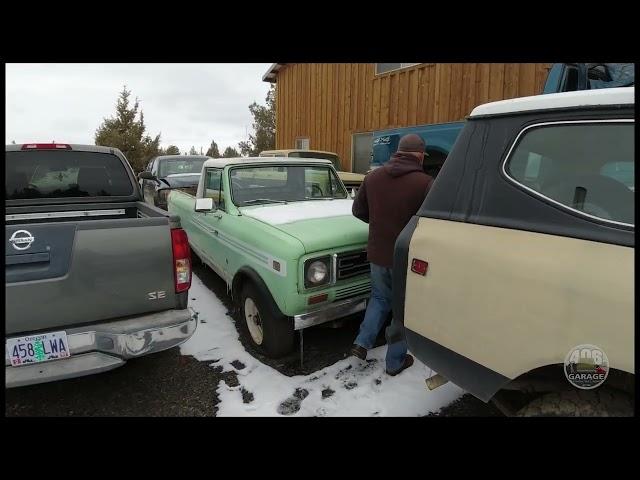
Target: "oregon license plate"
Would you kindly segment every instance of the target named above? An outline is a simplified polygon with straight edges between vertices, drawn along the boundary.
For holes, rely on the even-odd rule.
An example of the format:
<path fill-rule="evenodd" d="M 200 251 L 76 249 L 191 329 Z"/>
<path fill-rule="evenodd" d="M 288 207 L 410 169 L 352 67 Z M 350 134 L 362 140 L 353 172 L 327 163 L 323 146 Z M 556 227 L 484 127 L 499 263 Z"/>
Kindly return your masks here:
<path fill-rule="evenodd" d="M 8 339 L 6 340 L 6 349 L 11 361 L 12 366 L 17 366 L 54 360 L 69 357 L 70 354 L 66 332 L 62 331 L 52 332 Z"/>

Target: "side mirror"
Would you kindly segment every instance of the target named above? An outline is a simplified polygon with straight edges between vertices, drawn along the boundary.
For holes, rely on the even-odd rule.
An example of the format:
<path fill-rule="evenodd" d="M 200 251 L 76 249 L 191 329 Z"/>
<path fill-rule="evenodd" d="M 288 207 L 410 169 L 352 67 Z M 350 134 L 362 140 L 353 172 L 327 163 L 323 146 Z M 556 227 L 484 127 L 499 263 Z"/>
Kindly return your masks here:
<path fill-rule="evenodd" d="M 195 211 L 198 212 L 209 212 L 213 210 L 214 210 L 215 204 L 213 199 L 211 198 L 198 198 L 197 200 L 196 198 Z"/>
<path fill-rule="evenodd" d="M 160 182 L 157 177 L 150 172 L 148 171 L 143 171 L 138 175 L 138 179 L 141 180 L 149 180 L 154 181 L 160 184 Z"/>

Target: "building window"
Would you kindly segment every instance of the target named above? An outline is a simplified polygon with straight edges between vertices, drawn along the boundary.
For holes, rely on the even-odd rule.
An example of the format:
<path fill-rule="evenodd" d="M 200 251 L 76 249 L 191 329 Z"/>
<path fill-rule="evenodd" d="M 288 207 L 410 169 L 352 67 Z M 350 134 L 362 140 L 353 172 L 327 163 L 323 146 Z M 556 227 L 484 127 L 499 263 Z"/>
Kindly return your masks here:
<path fill-rule="evenodd" d="M 516 145 L 506 161 L 504 171 L 511 179 L 534 195 L 579 214 L 625 226 L 634 226 L 634 122 L 620 121 L 558 123 L 527 127 L 516 141 Z"/>
<path fill-rule="evenodd" d="M 418 63 L 376 63 L 376 75 L 377 75 L 404 68 L 409 67 L 414 65 L 418 65 Z"/>
<path fill-rule="evenodd" d="M 295 148 L 299 150 L 309 150 L 310 142 L 309 138 L 297 138 L 295 142 Z"/>

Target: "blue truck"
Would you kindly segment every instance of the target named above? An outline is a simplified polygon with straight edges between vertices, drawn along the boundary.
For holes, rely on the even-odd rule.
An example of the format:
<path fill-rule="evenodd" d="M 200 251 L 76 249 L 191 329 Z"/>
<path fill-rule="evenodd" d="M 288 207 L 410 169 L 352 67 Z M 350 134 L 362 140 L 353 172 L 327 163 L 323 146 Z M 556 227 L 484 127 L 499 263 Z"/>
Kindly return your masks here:
<path fill-rule="evenodd" d="M 399 139 L 404 135 L 414 133 L 419 135 L 425 140 L 426 146 L 425 160 L 423 164 L 425 172 L 435 177 L 445 161 L 465 123 L 464 121 L 445 123 L 421 125 L 376 131 L 373 135 L 373 144 L 370 170 L 380 167 L 387 162 L 393 153 L 397 151 Z M 624 87 L 634 85 L 634 71 L 635 65 L 631 63 L 556 63 L 550 68 L 542 94 L 602 88 Z"/>

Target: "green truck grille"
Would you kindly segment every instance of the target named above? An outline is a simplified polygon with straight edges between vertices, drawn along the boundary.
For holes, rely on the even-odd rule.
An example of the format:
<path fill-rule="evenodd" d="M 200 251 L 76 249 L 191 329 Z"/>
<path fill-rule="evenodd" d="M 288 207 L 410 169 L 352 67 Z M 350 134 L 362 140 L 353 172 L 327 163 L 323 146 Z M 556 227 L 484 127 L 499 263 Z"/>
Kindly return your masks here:
<path fill-rule="evenodd" d="M 356 296 L 369 293 L 371 289 L 370 282 L 363 283 L 365 284 L 352 285 L 336 289 L 335 300 L 339 300 L 346 299 Z"/>

